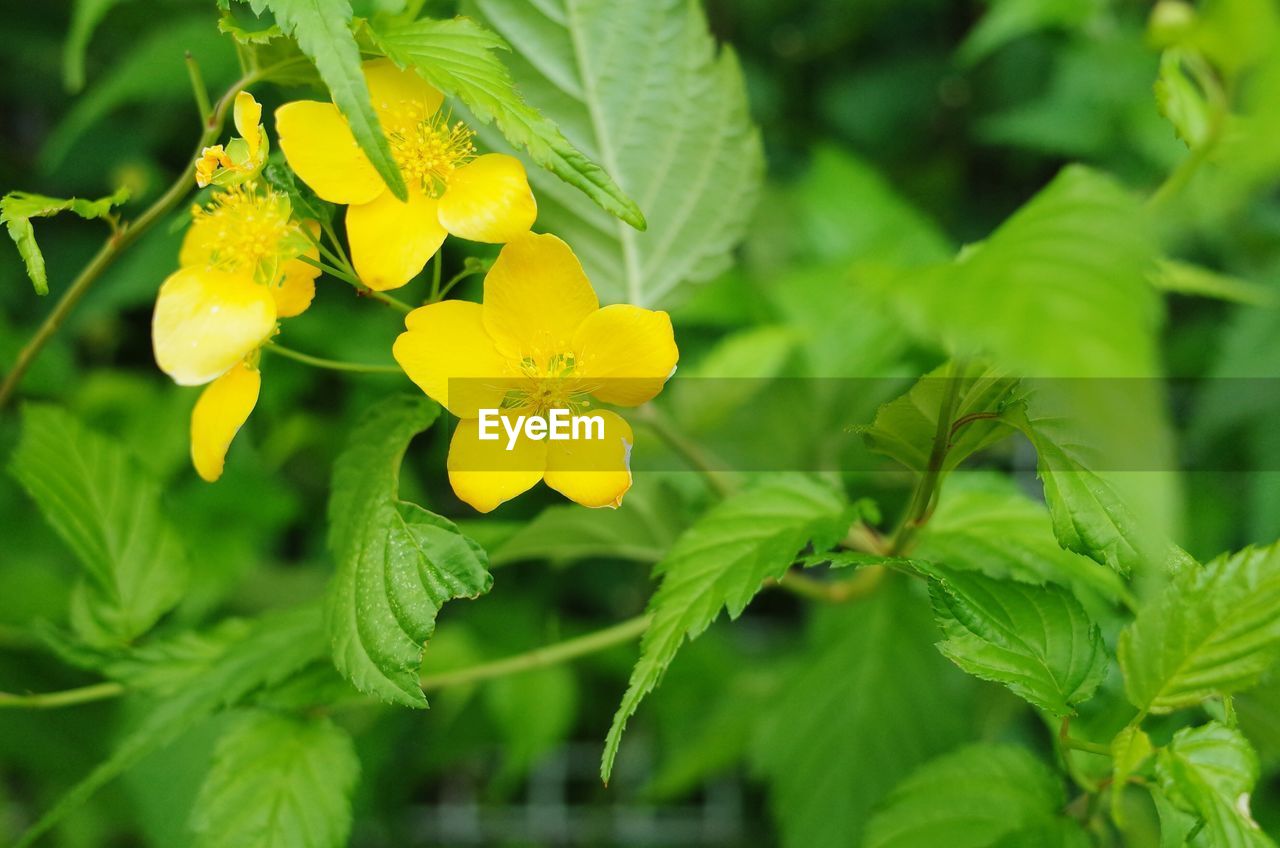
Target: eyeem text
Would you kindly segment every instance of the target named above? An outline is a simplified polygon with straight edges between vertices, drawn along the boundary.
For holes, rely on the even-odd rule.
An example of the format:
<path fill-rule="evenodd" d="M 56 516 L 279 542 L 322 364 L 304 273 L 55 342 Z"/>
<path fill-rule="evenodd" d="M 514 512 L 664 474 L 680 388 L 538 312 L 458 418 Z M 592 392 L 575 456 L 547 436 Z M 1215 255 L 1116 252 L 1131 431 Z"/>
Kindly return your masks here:
<path fill-rule="evenodd" d="M 603 417 L 599 415 L 573 415 L 568 409 L 560 408 L 550 409 L 547 416 L 537 415 L 502 416 L 497 408 L 479 409 L 479 440 L 498 441 L 504 431 L 507 438 L 506 450 L 513 450 L 522 431 L 526 438 L 536 441 L 547 439 L 555 441 L 576 440 L 603 440 L 605 425 Z"/>

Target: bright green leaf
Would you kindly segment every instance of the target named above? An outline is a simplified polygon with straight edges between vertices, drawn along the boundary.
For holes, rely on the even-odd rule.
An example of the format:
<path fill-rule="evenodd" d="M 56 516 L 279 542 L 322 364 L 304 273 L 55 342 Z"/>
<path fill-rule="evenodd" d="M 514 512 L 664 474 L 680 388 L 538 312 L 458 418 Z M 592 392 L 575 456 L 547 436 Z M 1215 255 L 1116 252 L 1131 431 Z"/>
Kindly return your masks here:
<path fill-rule="evenodd" d="M 1152 283 L 1160 290 L 1178 294 L 1199 296 L 1255 306 L 1276 306 L 1276 294 L 1267 286 L 1217 272 L 1188 263 L 1168 259 L 1159 261 L 1151 277 Z"/>
<path fill-rule="evenodd" d="M 96 644 L 123 643 L 143 634 L 182 598 L 189 574 L 181 537 L 162 512 L 160 484 L 146 473 L 122 446 L 96 433 L 56 406 L 30 404 L 23 408 L 23 436 L 12 458 L 11 470 L 61 538 L 76 555 L 87 574 L 72 596 L 72 622 L 81 637 Z"/>
<path fill-rule="evenodd" d="M 841 493 L 822 481 L 799 474 L 780 474 L 762 478 L 755 486 L 730 496 L 707 512 L 682 535 L 654 571 L 663 581 L 649 604 L 653 619 L 642 640 L 641 653 L 607 737 L 601 768 L 602 777 L 607 783 L 627 720 L 656 685 L 686 639 L 696 638 L 726 609 L 735 620 L 768 578 L 779 578 L 812 539 L 820 550 L 831 546 L 844 531 L 845 503 Z"/>
<path fill-rule="evenodd" d="M 1264 548 L 1248 548 L 1234 555 L 1220 557 L 1202 568 L 1187 567 L 1163 593 L 1142 606 L 1132 624 L 1121 633 L 1117 650 L 1130 701 L 1141 710 L 1162 713 L 1198 704 L 1206 698 L 1236 692 L 1252 686 L 1280 655 L 1280 543 Z"/>
<path fill-rule="evenodd" d="M 393 194 L 403 202 L 407 197 L 407 189 L 371 103 L 369 91 L 361 67 L 361 52 L 351 28 L 353 13 L 348 0 L 243 0 L 249 2 L 256 14 L 269 8 L 283 32 L 296 40 L 299 47 L 312 61 L 336 104 L 346 119 L 357 142 Z"/>
<path fill-rule="evenodd" d="M 478 120 L 486 124 L 493 122 L 511 144 L 527 151 L 533 160 L 588 196 L 598 207 L 642 231 L 647 223 L 640 209 L 615 183 L 609 174 L 570 143 L 555 123 L 526 103 L 496 51 L 510 49 L 502 39 L 466 17 L 449 20 L 421 20 L 376 28 L 374 37 L 385 52 L 401 66 L 416 68 L 422 76 L 446 94 L 458 97 Z"/>
<path fill-rule="evenodd" d="M 1032 754 L 1018 748 L 990 745 L 974 745 L 934 760 L 916 771 L 895 789 L 887 802 L 868 823 L 865 848 L 984 848 L 995 845 L 1088 845 L 1078 835 L 1078 826 L 1059 812 L 1066 801 L 1060 779 Z"/>
<path fill-rule="evenodd" d="M 172 741 L 187 729 L 208 718 L 220 710 L 235 706 L 259 691 L 282 681 L 323 656 L 326 648 L 321 617 L 316 609 L 305 608 L 265 617 L 257 622 L 199 676 L 156 704 L 134 728 L 121 738 L 111 755 L 69 791 L 22 835 L 15 848 L 26 848 L 105 785 L 152 751 Z"/>
<path fill-rule="evenodd" d="M 573 246 L 604 303 L 622 301 L 648 307 L 663 305 L 685 284 L 707 280 L 730 265 L 732 249 L 742 237 L 752 211 L 763 170 L 762 144 L 750 119 L 743 76 L 735 54 L 728 47 L 717 50 L 699 3 L 656 3 L 649 0 L 557 0 L 535 4 L 519 0 L 476 0 L 471 6 L 515 48 L 511 74 L 530 104 L 555 118 L 572 144 L 601 165 L 636 202 L 649 225 L 643 234 L 608 216 L 567 186 L 535 171 L 531 176 L 539 201 L 539 227 L 562 236 Z"/>
<path fill-rule="evenodd" d="M 191 822 L 197 848 L 339 848 L 346 845 L 351 823 L 351 795 L 360 771 L 351 737 L 325 717 L 302 719 L 265 712 L 250 712 L 224 733 L 214 752 L 212 765 L 199 792 Z"/>
<path fill-rule="evenodd" d="M 1149 736 L 1136 725 L 1128 725 L 1115 736 L 1110 745 L 1113 767 L 1111 792 L 1113 817 L 1120 819 L 1123 810 L 1122 797 L 1125 786 L 1129 779 L 1153 753 L 1154 749 Z"/>
<path fill-rule="evenodd" d="M 846 848 L 857 843 L 874 806 L 914 768 L 965 740 L 968 731 L 965 718 L 970 708 L 970 681 L 959 674 L 932 648 L 928 608 L 905 581 L 892 575 L 866 600 L 823 610 L 817 617 L 807 647 L 761 716 L 753 760 L 755 771 L 767 781 L 771 809 L 786 848 Z"/>
<path fill-rule="evenodd" d="M 329 508 L 329 545 L 338 565 L 327 604 L 327 624 L 337 668 L 361 691 L 404 706 L 426 707 L 426 699 L 417 683 L 425 645 L 433 634 L 437 612 L 447 600 L 474 597 L 488 591 L 492 584 L 486 553 L 446 519 L 398 498 L 399 468 L 411 438 L 434 423 L 440 408 L 420 395 L 393 395 L 368 410 L 352 434 L 346 450 L 335 463 Z"/>
<path fill-rule="evenodd" d="M 1109 660 L 1098 625 L 1091 621 L 1080 603 L 1066 590 L 1056 585 L 1036 585 L 1015 580 L 997 580 L 976 572 L 959 570 L 922 562 L 916 566 L 933 579 L 931 590 L 936 618 L 945 638 L 937 648 L 967 673 L 1002 684 L 1032 704 L 1058 717 L 1075 714 L 1075 705 L 1090 698 L 1107 674 Z"/>
<path fill-rule="evenodd" d="M 1203 821 L 1207 843 L 1218 848 L 1258 848 L 1275 845 L 1249 816 L 1249 796 L 1258 780 L 1259 768 L 1257 757 L 1249 743 L 1238 731 L 1215 722 L 1199 727 L 1181 729 L 1159 754 L 1156 769 L 1161 789 L 1177 808 L 1193 813 Z"/>
<path fill-rule="evenodd" d="M 65 199 L 48 197 L 19 191 L 10 192 L 0 199 L 0 219 L 17 247 L 26 267 L 27 274 L 39 296 L 49 294 L 44 258 L 36 241 L 30 219 L 36 217 L 50 217 L 64 211 L 70 211 L 86 219 L 95 219 L 109 216 L 111 208 L 127 201 L 129 196 L 128 191 L 122 187 L 112 195 L 95 200 L 72 198 Z"/>

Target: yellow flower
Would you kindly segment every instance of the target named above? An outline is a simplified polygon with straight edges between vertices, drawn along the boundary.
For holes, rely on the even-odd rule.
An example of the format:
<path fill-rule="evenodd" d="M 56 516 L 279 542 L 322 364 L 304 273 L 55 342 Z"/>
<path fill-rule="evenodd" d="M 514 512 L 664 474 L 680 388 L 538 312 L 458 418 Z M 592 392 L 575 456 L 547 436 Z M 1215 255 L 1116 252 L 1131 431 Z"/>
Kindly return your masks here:
<path fill-rule="evenodd" d="M 265 128 L 261 123 L 261 105 L 246 91 L 240 91 L 234 100 L 233 119 L 240 137 L 232 139 L 227 146 L 217 145 L 204 148 L 195 166 L 197 185 L 202 188 L 212 184 L 223 186 L 235 186 L 253 179 L 261 170 L 267 159 L 269 145 Z"/>
<path fill-rule="evenodd" d="M 485 279 L 483 304 L 449 300 L 416 309 L 406 317 L 407 331 L 399 336 L 392 351 L 398 363 L 423 391 L 461 419 L 452 438 L 448 460 L 449 480 L 458 497 L 484 513 L 542 481 L 569 498 L 588 507 L 618 506 L 632 483 L 629 463 L 633 434 L 625 420 L 611 411 L 594 409 L 588 414 L 603 418 L 603 438 L 560 441 L 531 439 L 522 432 L 509 449 L 507 436 L 492 441 L 480 438 L 480 410 L 499 409 L 509 425 L 520 415 L 542 415 L 559 408 L 582 415 L 594 401 L 623 406 L 638 406 L 658 394 L 676 367 L 678 352 L 668 314 L 623 304 L 600 307 L 595 293 L 572 249 L 555 236 L 529 233 L 506 243 Z"/>
<path fill-rule="evenodd" d="M 324 200 L 347 205 L 346 228 L 355 270 L 363 283 L 376 290 L 398 289 L 419 273 L 449 234 L 480 242 L 503 243 L 529 230 L 537 216 L 536 204 L 520 160 L 503 154 L 474 155 L 473 132 L 439 111 L 444 96 L 412 71 L 402 71 L 386 58 L 365 62 L 363 68 L 374 108 L 408 188 L 407 203 L 395 199 L 356 142 L 347 122 L 333 103 L 293 101 L 276 110 L 276 126 L 283 152 L 292 170 Z"/>
<path fill-rule="evenodd" d="M 207 208 L 196 207 L 179 255 L 180 268 L 166 279 L 159 290 L 152 321 L 153 350 L 158 366 L 180 385 L 209 385 L 192 413 L 192 459 L 199 474 L 209 482 L 218 479 L 230 441 L 256 404 L 260 380 L 256 365 L 259 347 L 276 333 L 277 319 L 300 314 L 311 302 L 319 270 L 298 257 L 318 257 L 318 250 L 292 215 L 287 197 L 249 183 L 217 193 Z"/>

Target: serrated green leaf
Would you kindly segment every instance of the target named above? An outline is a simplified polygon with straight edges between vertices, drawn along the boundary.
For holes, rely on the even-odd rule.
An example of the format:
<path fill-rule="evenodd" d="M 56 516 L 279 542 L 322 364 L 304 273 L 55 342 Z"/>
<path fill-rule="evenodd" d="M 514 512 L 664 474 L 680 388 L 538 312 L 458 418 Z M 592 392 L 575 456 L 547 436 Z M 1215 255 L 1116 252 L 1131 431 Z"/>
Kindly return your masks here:
<path fill-rule="evenodd" d="M 1119 638 L 1118 653 L 1129 700 L 1140 709 L 1157 714 L 1195 705 L 1209 697 L 1231 693 L 1250 687 L 1280 656 L 1280 543 L 1264 548 L 1248 548 L 1234 555 L 1220 557 L 1202 568 L 1186 569 L 1162 594 L 1146 603 Z"/>
<path fill-rule="evenodd" d="M 1072 594 L 1057 585 L 1036 585 L 1015 580 L 997 580 L 976 572 L 958 570 L 931 563 L 918 563 L 916 567 L 932 579 L 931 592 L 937 622 L 946 638 L 937 648 L 967 673 L 999 683 L 1037 707 L 1059 717 L 1074 715 L 1075 705 L 1091 698 L 1107 673 L 1109 660 L 1099 629 Z"/>
<path fill-rule="evenodd" d="M 392 193 L 403 202 L 407 199 L 407 188 L 373 108 L 361 65 L 361 52 L 351 28 L 353 13 L 348 0 L 241 0 L 249 3 L 256 13 L 265 8 L 270 10 L 282 32 L 294 39 L 302 51 L 311 59 L 339 109 L 345 117 L 358 144 Z"/>
<path fill-rule="evenodd" d="M 627 194 L 635 198 L 649 226 L 640 234 L 592 205 L 565 184 L 534 171 L 530 177 L 538 195 L 540 228 L 559 234 L 574 247 L 603 302 L 626 302 L 648 307 L 663 305 L 684 284 L 707 280 L 730 265 L 732 249 L 743 236 L 764 170 L 760 138 L 750 119 L 742 73 L 733 50 L 715 47 L 700 3 L 642 0 L 551 0 L 542 4 L 515 0 L 478 0 L 467 5 L 513 46 L 512 76 L 529 103 L 557 120 L 569 141 L 604 168 Z"/>
<path fill-rule="evenodd" d="M 844 848 L 857 844 L 873 808 L 914 768 L 964 741 L 969 732 L 965 718 L 971 708 L 971 681 L 954 670 L 932 647 L 928 609 L 904 579 L 889 575 L 874 594 L 862 601 L 821 610 L 804 652 L 779 688 L 779 694 L 762 707 L 752 767 L 768 784 L 770 807 L 785 848 Z"/>
<path fill-rule="evenodd" d="M 200 790 L 190 822 L 197 848 L 339 848 L 346 845 L 351 823 L 351 797 L 360 769 L 351 737 L 327 718 L 300 719 L 256 710 L 243 716 L 223 734 L 214 752 L 212 765 Z"/>
<path fill-rule="evenodd" d="M 831 547 L 844 531 L 845 502 L 841 493 L 825 482 L 800 474 L 779 474 L 763 477 L 755 486 L 730 496 L 710 510 L 681 535 L 665 558 L 654 569 L 663 581 L 648 605 L 654 619 L 642 638 L 640 655 L 607 737 L 601 767 L 602 777 L 607 784 L 626 722 L 657 683 L 685 640 L 698 637 L 725 609 L 735 620 L 762 586 L 765 578 L 779 578 L 811 539 L 820 550 Z"/>
<path fill-rule="evenodd" d="M 62 211 L 70 211 L 86 219 L 96 219 L 109 215 L 111 208 L 127 201 L 129 195 L 127 189 L 121 188 L 112 195 L 95 200 L 75 198 L 55 198 L 18 191 L 10 192 L 0 199 L 0 223 L 4 224 L 10 237 L 14 242 L 24 262 L 28 276 L 39 296 L 48 294 L 47 276 L 43 256 L 36 241 L 30 219 L 34 217 L 50 217 Z"/>
<path fill-rule="evenodd" d="M 1258 759 L 1249 743 L 1237 730 L 1213 722 L 1203 726 L 1179 730 L 1168 745 L 1159 752 L 1156 767 L 1161 789 L 1176 807 L 1196 815 L 1203 821 L 1207 843 L 1217 848 L 1259 848 L 1276 844 L 1260 830 L 1249 814 L 1249 797 L 1259 776 Z"/>
<path fill-rule="evenodd" d="M 182 732 L 221 710 L 237 705 L 258 691 L 282 681 L 324 655 L 326 647 L 321 617 L 317 609 L 304 608 L 265 617 L 257 622 L 200 675 L 168 697 L 158 701 L 136 726 L 122 737 L 109 757 L 69 791 L 22 835 L 14 848 L 26 848 L 106 784 L 134 765 L 145 755 L 177 738 Z"/>
<path fill-rule="evenodd" d="M 434 86 L 445 93 L 459 98 L 482 124 L 494 123 L 511 145 L 526 150 L 534 161 L 582 192 L 606 212 L 642 231 L 646 221 L 639 207 L 617 185 L 610 175 L 570 143 L 556 124 L 525 102 L 496 51 L 510 49 L 502 39 L 466 17 L 447 20 L 421 20 L 378 27 L 372 31 L 379 46 L 402 67 L 413 67 Z"/>
<path fill-rule="evenodd" d="M 953 263 L 892 281 L 883 292 L 917 331 L 949 346 L 954 353 L 1008 369 L 1016 377 L 1150 376 L 1155 373 L 1158 300 L 1146 279 L 1155 255 L 1155 241 L 1140 203 L 1110 178 L 1082 166 L 1069 166 L 982 242 L 965 249 Z"/>
<path fill-rule="evenodd" d="M 1077 837 L 1079 826 L 1059 813 L 1066 801 L 1059 778 L 1030 752 L 1009 746 L 973 745 L 939 758 L 923 766 L 901 783 L 867 826 L 866 848 L 983 848 L 994 845 L 1088 845 Z M 1038 834 L 1034 840 L 1017 838 L 1030 833 Z"/>
<path fill-rule="evenodd" d="M 425 707 L 427 702 L 418 684 L 424 648 L 434 631 L 436 615 L 446 600 L 477 597 L 492 586 L 486 553 L 447 520 L 413 504 L 398 500 L 399 468 L 411 438 L 434 423 L 440 408 L 420 395 L 394 395 L 367 410 L 352 434 L 346 449 L 335 463 L 329 507 L 329 547 L 339 565 L 327 599 L 327 624 L 337 668 L 360 691 L 409 707 Z"/>
<path fill-rule="evenodd" d="M 938 428 L 938 421 L 946 395 L 954 390 L 955 398 L 949 422 L 945 453 L 942 458 L 942 471 L 950 471 L 974 453 L 1011 434 L 1013 430 L 998 416 L 1016 388 L 1016 381 L 993 369 L 973 369 L 968 374 L 955 374 L 951 364 L 938 367 L 919 379 L 907 393 L 881 406 L 871 426 L 861 432 L 870 449 L 896 460 L 913 471 L 922 472 L 928 467 Z"/>
<path fill-rule="evenodd" d="M 978 478 L 966 475 L 948 481 L 933 515 L 919 535 L 911 557 L 941 563 L 949 567 L 977 571 L 994 578 L 1009 578 L 1031 582 L 1054 582 L 1071 588 L 1077 597 L 1086 599 L 1092 594 L 1110 603 L 1126 596 L 1126 586 L 1116 573 L 1087 557 L 1062 548 L 1055 539 L 1050 517 L 1044 505 L 1027 497 L 1013 483 L 999 477 Z"/>
<path fill-rule="evenodd" d="M 23 434 L 11 461 L 11 471 L 36 502 L 48 522 L 78 558 L 88 575 L 72 597 L 72 622 L 81 637 L 96 644 L 127 643 L 143 633 L 180 600 L 190 574 L 180 535 L 163 514 L 160 484 L 144 471 L 123 447 L 90 430 L 67 413 L 53 406 L 30 404 L 23 408 Z"/>

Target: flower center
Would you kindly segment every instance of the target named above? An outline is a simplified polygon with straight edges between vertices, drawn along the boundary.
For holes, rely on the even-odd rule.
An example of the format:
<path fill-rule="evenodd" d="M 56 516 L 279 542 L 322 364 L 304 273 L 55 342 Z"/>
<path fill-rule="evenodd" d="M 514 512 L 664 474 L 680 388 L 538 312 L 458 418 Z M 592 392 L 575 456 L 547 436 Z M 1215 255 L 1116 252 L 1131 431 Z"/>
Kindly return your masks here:
<path fill-rule="evenodd" d="M 589 388 L 575 372 L 577 365 L 574 353 L 558 353 L 545 357 L 525 356 L 519 363 L 520 376 L 514 387 L 508 390 L 501 404 L 503 411 L 518 411 L 525 414 L 543 415 L 549 410 L 557 408 L 569 409 L 575 414 L 580 414 L 590 406 Z"/>
<path fill-rule="evenodd" d="M 389 137 L 393 157 L 407 181 L 418 184 L 424 193 L 432 197 L 440 197 L 454 171 L 474 158 L 475 148 L 472 142 L 475 133 L 461 122 L 449 123 L 449 116 L 438 113 L 406 129 L 391 133 Z"/>
<path fill-rule="evenodd" d="M 216 193 L 208 206 L 193 208 L 193 228 L 197 229 L 200 243 L 207 246 L 209 264 L 229 272 L 251 273 L 258 282 L 274 282 L 281 263 L 295 257 L 305 248 L 305 237 L 291 219 L 291 207 L 287 198 L 269 189 L 260 194 L 252 182 Z"/>

